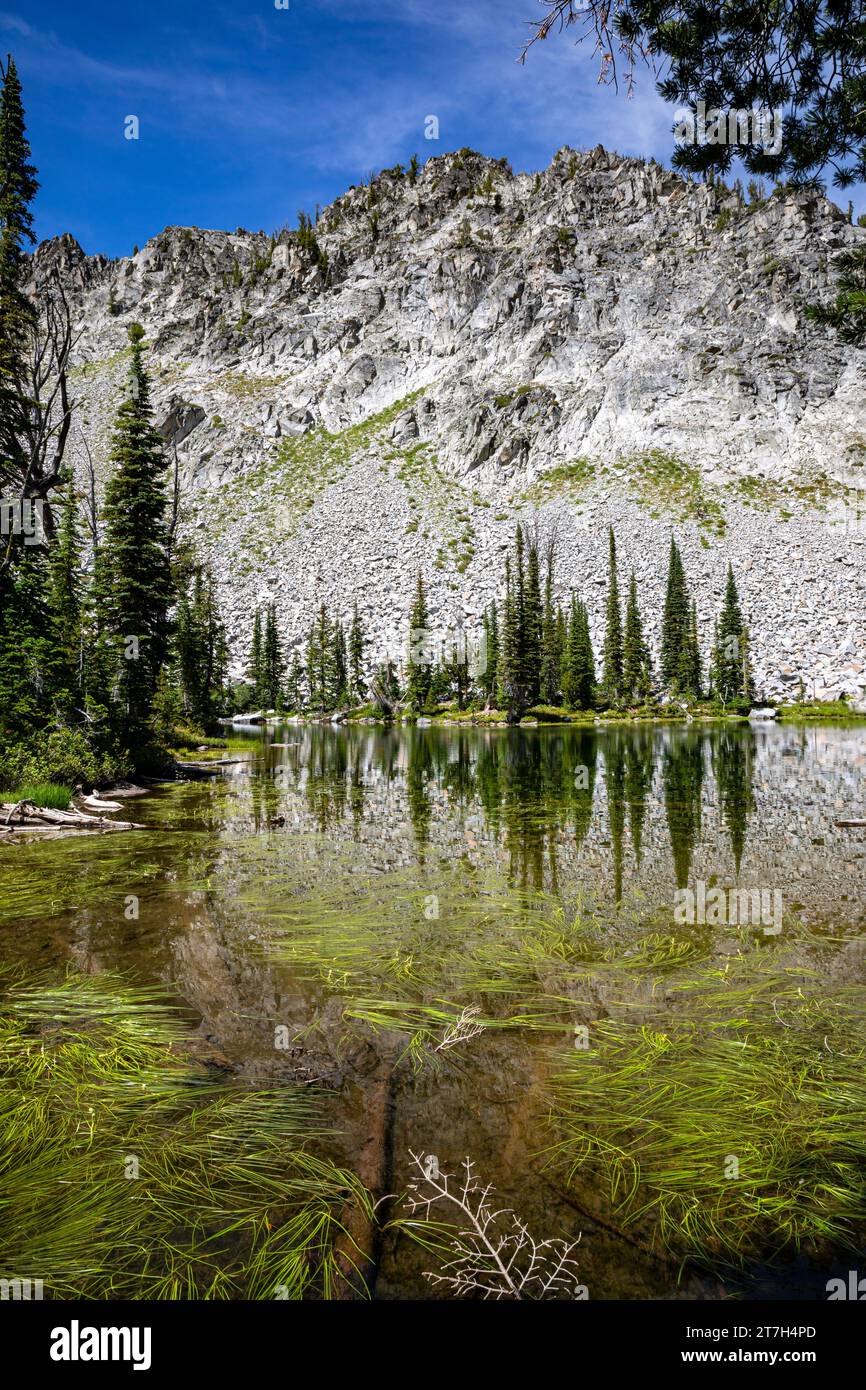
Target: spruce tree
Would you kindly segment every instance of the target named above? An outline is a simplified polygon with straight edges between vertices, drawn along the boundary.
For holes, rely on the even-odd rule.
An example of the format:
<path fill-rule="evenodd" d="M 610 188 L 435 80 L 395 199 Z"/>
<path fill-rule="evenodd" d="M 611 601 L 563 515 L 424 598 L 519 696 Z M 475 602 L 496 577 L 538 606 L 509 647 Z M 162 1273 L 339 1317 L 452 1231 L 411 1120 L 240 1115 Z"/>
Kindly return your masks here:
<path fill-rule="evenodd" d="M 623 694 L 627 701 L 645 700 L 649 696 L 651 685 L 650 654 L 644 635 L 639 608 L 636 577 L 633 570 L 630 576 L 623 645 Z"/>
<path fill-rule="evenodd" d="M 354 607 L 348 642 L 349 684 L 352 701 L 360 702 L 366 698 L 366 685 L 363 674 L 364 668 L 364 649 L 366 644 L 358 608 L 356 600 Z"/>
<path fill-rule="evenodd" d="M 416 715 L 424 710 L 429 695 L 432 677 L 432 666 L 430 658 L 430 642 L 429 619 L 423 578 L 419 570 L 416 577 L 416 594 L 410 613 L 409 649 L 407 667 L 407 702 Z"/>
<path fill-rule="evenodd" d="M 344 706 L 349 703 L 349 674 L 347 642 L 343 622 L 339 620 L 335 623 L 334 636 L 333 702 L 333 707 L 338 708 Z"/>
<path fill-rule="evenodd" d="M 291 713 L 300 713 L 303 709 L 305 704 L 304 691 L 304 668 L 299 654 L 296 650 L 293 656 L 289 668 L 286 692 L 286 708 Z"/>
<path fill-rule="evenodd" d="M 595 659 L 592 646 L 587 608 L 583 601 L 578 601 L 576 613 L 576 651 L 574 677 L 577 708 L 591 709 L 596 699 L 596 678 Z"/>
<path fill-rule="evenodd" d="M 509 724 L 518 722 L 523 712 L 521 697 L 521 647 L 520 612 L 509 556 L 506 560 L 505 591 L 499 645 L 499 664 L 498 683 Z"/>
<path fill-rule="evenodd" d="M 612 526 L 609 530 L 608 588 L 604 648 L 602 688 L 605 699 L 612 705 L 620 699 L 623 689 L 623 638 L 617 572 L 615 539 Z"/>
<path fill-rule="evenodd" d="M 163 441 L 152 425 L 148 377 L 143 364 L 142 329 L 134 324 L 129 331 L 132 356 L 129 393 L 116 417 L 110 458 L 114 468 L 106 484 L 103 511 L 104 534 L 101 549 L 101 591 L 98 596 L 103 641 L 108 644 L 113 666 L 111 692 L 120 720 L 120 732 L 125 744 L 133 750 L 146 740 L 147 725 L 170 634 L 169 613 L 172 595 Z"/>
<path fill-rule="evenodd" d="M 690 611 L 688 590 L 680 553 L 673 537 L 671 541 L 661 640 L 660 666 L 662 679 L 669 690 L 678 689 L 684 670 L 688 669 L 688 652 L 690 621 Z"/>
<path fill-rule="evenodd" d="M 729 562 L 722 610 L 716 629 L 713 652 L 713 682 L 716 696 L 725 703 L 738 698 L 752 698 L 751 681 L 745 626 L 732 566 Z"/>
<path fill-rule="evenodd" d="M 0 92 L 0 499 L 5 513 L 0 542 L 0 744 L 27 737 L 51 717 L 59 670 L 52 638 L 52 620 L 46 600 L 49 581 L 45 547 L 26 534 L 38 519 L 28 509 L 33 490 L 35 460 L 25 441 L 34 420 L 27 383 L 28 350 L 36 320 L 34 309 L 23 288 L 28 271 L 27 247 L 34 242 L 30 204 L 38 187 L 26 135 L 21 89 L 14 62 L 10 56 L 5 70 L 0 66 L 2 85 Z"/>
<path fill-rule="evenodd" d="M 567 708 L 574 710 L 591 708 L 594 702 L 596 677 L 594 656 L 592 649 L 587 610 L 583 603 L 573 596 L 571 606 L 563 667 L 563 695 Z"/>
<path fill-rule="evenodd" d="M 526 580 L 523 607 L 523 623 L 521 649 L 521 665 L 525 707 L 529 708 L 537 703 L 540 695 L 543 652 L 543 611 L 541 594 L 539 557 L 537 543 L 531 542 L 527 551 Z"/>
<path fill-rule="evenodd" d="M 549 705 L 558 705 L 561 692 L 561 670 L 562 654 L 560 646 L 561 635 L 553 600 L 553 584 L 552 559 L 549 558 L 545 585 L 544 608 L 542 635 L 541 684 L 540 697 L 542 703 Z"/>
<path fill-rule="evenodd" d="M 500 651 L 498 614 L 495 599 L 485 612 L 484 621 L 485 655 L 486 655 L 485 668 L 480 677 L 480 685 L 486 708 L 489 709 L 496 706 L 498 698 L 499 655 Z"/>
<path fill-rule="evenodd" d="M 35 243 L 30 206 L 38 188 L 26 133 L 21 87 L 14 61 L 10 56 L 2 76 L 0 95 L 0 495 L 29 496 L 27 452 L 23 443 L 28 407 L 24 368 L 24 361 L 29 333 L 35 322 L 34 308 L 23 290 L 27 267 L 27 247 Z"/>
<path fill-rule="evenodd" d="M 262 708 L 264 702 L 263 689 L 263 641 L 261 611 L 257 610 L 254 618 L 251 648 L 247 677 L 251 692 L 252 703 L 255 710 Z"/>
<path fill-rule="evenodd" d="M 207 571 L 198 568 L 180 591 L 175 619 L 174 648 L 182 713 L 197 727 L 207 730 L 218 715 L 226 699 L 228 653 L 224 627 L 218 610 L 212 578 Z"/>
<path fill-rule="evenodd" d="M 272 602 L 267 606 L 262 643 L 262 695 L 265 709 L 277 710 L 281 706 L 282 698 L 283 659 L 276 614 L 276 605 Z"/>

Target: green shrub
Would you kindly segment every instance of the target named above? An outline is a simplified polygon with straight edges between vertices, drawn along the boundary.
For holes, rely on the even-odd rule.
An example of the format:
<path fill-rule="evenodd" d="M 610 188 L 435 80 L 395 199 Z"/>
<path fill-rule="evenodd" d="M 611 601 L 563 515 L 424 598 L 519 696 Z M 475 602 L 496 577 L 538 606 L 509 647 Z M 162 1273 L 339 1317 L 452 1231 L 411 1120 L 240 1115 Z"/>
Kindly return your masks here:
<path fill-rule="evenodd" d="M 11 788 L 27 785 L 36 786 L 50 784 L 72 787 L 79 783 L 92 785 L 131 775 L 132 767 L 128 755 L 120 752 L 96 751 L 80 730 L 63 729 L 40 733 L 26 745 L 16 745 L 4 750 L 0 756 L 0 787 Z"/>

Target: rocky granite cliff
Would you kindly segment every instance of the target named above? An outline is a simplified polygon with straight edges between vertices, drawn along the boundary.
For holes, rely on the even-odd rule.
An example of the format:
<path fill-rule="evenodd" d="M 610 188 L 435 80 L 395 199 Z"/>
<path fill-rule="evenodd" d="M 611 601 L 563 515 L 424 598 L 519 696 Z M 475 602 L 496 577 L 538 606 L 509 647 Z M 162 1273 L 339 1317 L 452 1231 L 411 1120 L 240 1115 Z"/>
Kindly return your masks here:
<path fill-rule="evenodd" d="M 623 578 L 636 569 L 644 612 L 657 637 L 670 532 L 675 529 L 696 595 L 706 651 L 729 557 L 733 561 L 751 628 L 758 684 L 766 697 L 839 694 L 866 700 L 866 354 L 804 318 L 804 305 L 832 298 L 835 254 L 866 236 L 817 193 L 778 193 L 757 204 L 599 147 L 587 153 L 562 149 L 543 173 L 513 175 L 507 165 L 467 151 L 433 158 L 413 178 L 398 168 L 348 192 L 318 215 L 314 239 L 169 227 L 129 258 L 87 257 L 69 235 L 40 246 L 33 259 L 36 285 L 55 267 L 68 290 L 80 330 L 73 373 L 78 463 L 89 449 L 100 473 L 106 466 L 110 425 L 127 370 L 127 327 L 136 319 L 146 327 L 157 420 L 180 460 L 186 526 L 217 575 L 238 670 L 247 654 L 255 605 L 275 598 L 288 643 L 299 641 L 321 599 L 348 616 L 356 598 L 377 649 L 402 653 L 415 571 L 426 572 L 435 622 L 475 624 L 495 591 L 517 518 L 556 536 L 561 596 L 577 585 L 588 601 L 596 640 L 602 627 L 607 523 L 616 527 Z"/>

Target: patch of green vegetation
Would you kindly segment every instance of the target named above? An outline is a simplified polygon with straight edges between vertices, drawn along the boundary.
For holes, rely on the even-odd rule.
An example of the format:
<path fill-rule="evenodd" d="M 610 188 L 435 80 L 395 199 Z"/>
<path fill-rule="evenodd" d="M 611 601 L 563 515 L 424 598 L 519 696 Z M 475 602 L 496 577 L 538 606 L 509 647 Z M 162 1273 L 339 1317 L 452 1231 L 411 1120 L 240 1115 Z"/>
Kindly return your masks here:
<path fill-rule="evenodd" d="M 131 359 L 133 347 L 129 346 L 106 358 L 96 359 L 73 366 L 69 371 L 69 379 L 82 378 L 98 375 L 103 372 L 109 371 L 118 364 Z"/>
<path fill-rule="evenodd" d="M 470 512 L 466 507 L 466 491 L 459 483 L 441 470 L 429 442 L 421 441 L 404 449 L 391 451 L 387 456 L 390 462 L 397 464 L 396 476 L 407 489 L 407 504 L 421 514 L 410 523 L 410 529 L 417 530 L 423 520 L 432 526 L 444 545 L 439 548 L 435 568 L 445 568 L 446 549 L 452 551 L 457 573 L 465 573 L 475 555 L 475 533 Z"/>
<path fill-rule="evenodd" d="M 45 783 L 32 783 L 22 785 L 2 794 L 3 799 L 9 801 L 28 801 L 37 807 L 64 810 L 68 809 L 72 794 L 72 787 L 50 782 Z"/>
<path fill-rule="evenodd" d="M 371 417 L 343 431 L 333 432 L 320 428 L 295 437 L 285 438 L 270 447 L 259 464 L 222 489 L 213 501 L 210 519 L 217 533 L 242 517 L 247 521 L 245 555 L 249 566 L 257 550 L 261 555 L 275 537 L 291 533 L 300 517 L 314 505 L 316 499 L 329 484 L 339 480 L 355 459 L 362 455 L 397 416 L 423 394 L 422 388 L 399 400 Z M 268 378 L 269 390 L 283 378 Z"/>
<path fill-rule="evenodd" d="M 703 529 L 717 536 L 724 536 L 726 527 L 724 511 L 718 499 L 705 487 L 700 469 L 660 450 L 653 450 L 645 455 L 629 460 L 627 464 L 627 482 L 637 502 L 646 508 L 656 507 L 675 516 L 679 522 L 694 521 Z"/>
<path fill-rule="evenodd" d="M 157 992 L 135 989 L 118 977 L 69 975 L 66 979 L 0 981 L 0 1127 L 4 1166 L 0 1235 L 5 1277 L 37 1269 L 50 1296 L 74 1299 L 135 1298 L 275 1298 L 332 1295 L 340 1280 L 337 1241 L 346 1238 L 349 1211 L 371 1218 L 370 1198 L 354 1176 L 311 1152 L 311 1141 L 325 1130 L 309 1092 L 288 1085 L 270 1093 L 219 1080 L 196 1055 L 195 1035 Z"/>
<path fill-rule="evenodd" d="M 856 723 L 866 721 L 866 714 L 856 712 L 844 699 L 835 701 L 796 701 L 778 706 L 777 717 L 779 721 L 788 723 L 813 722 L 845 722 Z"/>
<path fill-rule="evenodd" d="M 521 397 L 530 393 L 536 389 L 532 383 L 518 386 L 513 391 L 499 395 L 495 399 L 495 404 L 500 410 L 505 408 Z"/>
<path fill-rule="evenodd" d="M 568 463 L 556 466 L 544 472 L 523 495 L 523 501 L 537 501 L 556 493 L 572 494 L 581 492 L 588 488 L 597 475 L 597 465 L 588 459 L 581 457 Z"/>
<path fill-rule="evenodd" d="M 270 397 L 289 379 L 287 375 L 276 375 L 272 376 L 256 375 L 239 371 L 229 371 L 215 379 L 213 384 L 219 387 L 235 400 L 256 400 Z"/>
<path fill-rule="evenodd" d="M 651 1221 L 669 1251 L 717 1267 L 830 1241 L 853 1249 L 863 1214 L 862 1187 L 866 1147 L 866 1094 L 861 1083 L 866 1054 L 861 1015 L 853 1000 L 821 998 L 805 972 L 787 971 L 753 952 L 730 958 L 724 969 L 706 968 L 668 985 L 657 1005 L 639 1019 L 608 1018 L 589 1025 L 589 1049 L 567 1052 L 552 1085 L 559 1136 L 551 1159 L 572 1177 L 580 1174 L 605 1186 L 613 1213 L 625 1225 Z"/>

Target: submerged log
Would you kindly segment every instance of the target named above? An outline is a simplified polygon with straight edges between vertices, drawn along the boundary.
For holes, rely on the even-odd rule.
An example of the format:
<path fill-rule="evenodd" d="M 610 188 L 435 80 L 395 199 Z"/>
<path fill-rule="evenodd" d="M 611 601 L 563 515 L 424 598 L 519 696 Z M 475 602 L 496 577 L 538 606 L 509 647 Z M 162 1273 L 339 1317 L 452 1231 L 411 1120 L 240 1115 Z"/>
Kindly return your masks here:
<path fill-rule="evenodd" d="M 147 828 L 136 823 L 114 820 L 106 817 L 90 815 L 79 811 L 64 811 L 53 808 L 38 807 L 31 801 L 24 800 L 16 803 L 3 803 L 0 807 L 0 832 L 11 833 L 20 829 L 42 830 L 55 829 L 86 830 L 126 830 Z"/>

